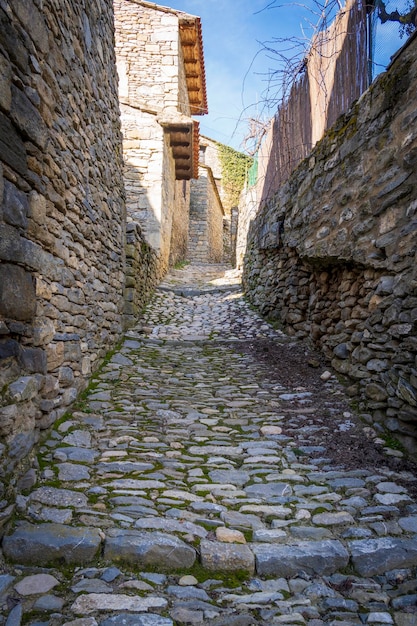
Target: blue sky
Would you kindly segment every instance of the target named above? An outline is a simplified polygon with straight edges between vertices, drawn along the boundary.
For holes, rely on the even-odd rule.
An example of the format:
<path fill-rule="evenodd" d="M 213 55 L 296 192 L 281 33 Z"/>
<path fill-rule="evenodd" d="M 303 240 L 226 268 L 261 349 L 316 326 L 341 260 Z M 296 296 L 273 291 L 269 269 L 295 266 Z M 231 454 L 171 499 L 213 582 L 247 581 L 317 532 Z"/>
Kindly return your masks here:
<path fill-rule="evenodd" d="M 209 114 L 199 117 L 201 133 L 210 137 L 239 149 L 248 128 L 248 118 L 261 115 L 266 118 L 270 117 L 264 109 L 262 102 L 263 94 L 267 85 L 267 73 L 275 65 L 262 50 L 261 43 L 289 33 L 300 35 L 300 18 L 295 15 L 294 4 L 288 3 L 288 9 L 277 9 L 263 10 L 268 4 L 268 0 L 172 0 L 169 6 L 201 17 L 202 22 Z"/>
<path fill-rule="evenodd" d="M 264 102 L 269 73 L 277 68 L 277 58 L 263 50 L 262 42 L 272 43 L 278 39 L 294 36 L 303 39 L 303 33 L 309 36 L 309 23 L 317 23 L 319 17 L 305 7 L 304 1 L 313 5 L 313 0 L 290 1 L 283 0 L 268 8 L 272 0 L 173 0 L 159 3 L 201 17 L 202 21 L 209 115 L 199 117 L 201 133 L 214 139 L 238 149 L 242 148 L 244 138 L 247 134 L 249 117 L 259 117 L 267 121 L 274 114 L 275 108 L 267 109 Z M 384 51 L 389 50 L 384 43 Z"/>

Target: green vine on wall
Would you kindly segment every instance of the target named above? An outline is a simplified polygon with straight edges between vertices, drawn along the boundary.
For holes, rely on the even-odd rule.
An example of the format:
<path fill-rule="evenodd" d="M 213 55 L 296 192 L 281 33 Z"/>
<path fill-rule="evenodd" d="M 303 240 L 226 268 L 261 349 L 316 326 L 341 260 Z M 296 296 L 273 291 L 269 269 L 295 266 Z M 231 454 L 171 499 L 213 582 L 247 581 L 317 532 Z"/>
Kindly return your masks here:
<path fill-rule="evenodd" d="M 247 173 L 253 162 L 253 158 L 223 144 L 218 144 L 218 152 L 222 170 L 222 185 L 226 193 L 227 203 L 232 207 L 238 205 L 240 194 L 244 186 Z"/>

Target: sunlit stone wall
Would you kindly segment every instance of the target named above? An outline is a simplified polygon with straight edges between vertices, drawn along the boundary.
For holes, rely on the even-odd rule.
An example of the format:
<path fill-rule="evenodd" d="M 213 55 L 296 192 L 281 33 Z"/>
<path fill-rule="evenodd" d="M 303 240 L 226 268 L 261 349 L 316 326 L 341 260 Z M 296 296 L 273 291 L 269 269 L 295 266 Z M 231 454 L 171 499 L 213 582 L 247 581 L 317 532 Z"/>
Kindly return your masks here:
<path fill-rule="evenodd" d="M 277 194 L 268 200 L 253 220 L 250 230 L 244 270 L 244 281 L 249 299 L 265 314 L 278 320 L 291 335 L 314 341 L 324 352 L 335 370 L 350 379 L 350 392 L 368 418 L 390 430 L 416 453 L 417 449 L 417 119 L 415 89 L 417 74 L 417 39 L 414 35 L 388 69 L 325 136 Z"/>

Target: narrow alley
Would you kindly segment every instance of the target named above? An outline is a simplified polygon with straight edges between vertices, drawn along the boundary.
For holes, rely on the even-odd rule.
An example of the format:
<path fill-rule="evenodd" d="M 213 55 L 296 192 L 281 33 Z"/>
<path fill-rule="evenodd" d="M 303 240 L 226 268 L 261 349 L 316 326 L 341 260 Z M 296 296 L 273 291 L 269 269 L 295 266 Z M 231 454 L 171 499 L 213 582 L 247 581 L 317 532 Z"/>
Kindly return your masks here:
<path fill-rule="evenodd" d="M 383 625 L 411 626 L 417 624 L 417 479 L 412 463 L 355 414 L 340 382 L 327 368 L 321 358 L 265 322 L 245 301 L 237 273 L 220 266 L 190 266 L 172 271 L 158 289 L 138 325 L 127 333 L 118 350 L 107 360 L 73 411 L 58 422 L 41 445 L 37 467 L 26 475 L 26 486 L 17 502 L 18 512 L 2 543 L 4 561 L 0 578 L 1 624 L 41 626 L 166 626 Z"/>

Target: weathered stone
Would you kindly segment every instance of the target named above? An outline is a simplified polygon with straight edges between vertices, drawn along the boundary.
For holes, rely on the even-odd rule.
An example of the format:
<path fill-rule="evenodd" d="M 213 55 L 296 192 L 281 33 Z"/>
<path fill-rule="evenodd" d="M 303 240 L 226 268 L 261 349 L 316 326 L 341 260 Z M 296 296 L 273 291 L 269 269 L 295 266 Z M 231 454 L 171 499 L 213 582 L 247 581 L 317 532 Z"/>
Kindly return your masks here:
<path fill-rule="evenodd" d="M 34 502 L 39 502 L 46 505 L 53 506 L 60 506 L 64 508 L 72 507 L 75 508 L 87 508 L 88 500 L 84 493 L 52 487 L 43 486 L 35 490 L 30 496 L 30 500 Z"/>
<path fill-rule="evenodd" d="M 21 377 L 10 385 L 8 389 L 8 394 L 10 398 L 10 402 L 22 402 L 33 399 L 37 394 L 39 390 L 40 385 L 40 381 L 36 377 L 32 376 L 24 376 L 26 377 Z"/>
<path fill-rule="evenodd" d="M 176 537 L 158 532 L 149 532 L 114 530 L 110 530 L 105 540 L 104 558 L 117 562 L 123 562 L 143 567 L 157 565 L 166 570 L 185 568 L 191 567 L 195 561 L 196 555 L 195 550 Z"/>
<path fill-rule="evenodd" d="M 77 430 L 64 437 L 63 442 L 69 446 L 84 448 L 91 448 L 91 434 L 86 430 Z"/>
<path fill-rule="evenodd" d="M 61 448 L 56 448 L 55 455 L 59 454 L 63 454 L 64 456 L 62 460 L 67 460 L 71 461 L 89 463 L 93 463 L 97 457 L 99 453 L 96 451 L 91 449 L 79 447 L 65 447 Z"/>
<path fill-rule="evenodd" d="M 407 532 L 409 532 L 417 534 L 417 516 L 410 516 L 408 517 L 404 517 L 399 519 L 398 522 L 401 528 Z"/>
<path fill-rule="evenodd" d="M 71 620 L 70 622 L 65 622 L 65 626 L 97 626 L 97 621 L 93 618 L 95 617 L 87 617 L 83 618 Z"/>
<path fill-rule="evenodd" d="M 337 358 L 341 359 L 345 359 L 349 358 L 350 354 L 350 352 L 349 348 L 346 343 L 342 343 L 338 345 L 332 350 L 334 354 Z"/>
<path fill-rule="evenodd" d="M 33 319 L 36 311 L 36 303 L 34 282 L 31 274 L 19 266 L 10 264 L 2 264 L 0 267 L 0 312 L 4 317 L 22 321 L 29 321 Z"/>
<path fill-rule="evenodd" d="M 45 147 L 47 136 L 45 125 L 43 120 L 39 112 L 34 106 L 26 95 L 18 88 L 12 84 L 12 106 L 11 111 L 13 120 L 20 129 L 24 135 L 28 136 L 31 140 L 41 148 Z"/>
<path fill-rule="evenodd" d="M 0 106 L 3 110 L 8 111 L 10 110 L 11 102 L 11 64 L 1 53 L 0 58 Z"/>
<path fill-rule="evenodd" d="M 81 579 L 81 580 L 70 588 L 73 593 L 87 592 L 85 593 L 112 593 L 113 590 L 112 587 L 103 580 L 97 579 Z"/>
<path fill-rule="evenodd" d="M 59 466 L 58 479 L 66 482 L 88 480 L 90 479 L 90 473 L 87 467 L 79 464 L 61 463 Z"/>
<path fill-rule="evenodd" d="M 3 596 L 8 590 L 16 578 L 16 577 L 9 574 L 0 574 L 0 598 L 4 597 Z"/>
<path fill-rule="evenodd" d="M 303 542 L 288 546 L 253 544 L 252 548 L 256 558 L 256 570 L 259 575 L 268 575 L 288 577 L 295 576 L 301 569 L 309 574 L 329 575 L 345 567 L 349 560 L 349 554 L 340 542 L 331 540 Z"/>
<path fill-rule="evenodd" d="M 312 520 L 314 524 L 319 525 L 326 526 L 345 525 L 354 524 L 355 520 L 349 512 L 342 512 L 330 513 L 321 513 L 313 516 Z"/>
<path fill-rule="evenodd" d="M 23 613 L 23 604 L 19 601 L 11 610 L 7 618 L 6 625 L 9 626 L 20 626 L 21 624 Z"/>
<path fill-rule="evenodd" d="M 153 530 L 160 530 L 164 532 L 171 532 L 188 533 L 204 538 L 207 536 L 207 531 L 203 528 L 191 522 L 184 520 L 174 520 L 157 517 L 150 517 L 150 508 L 147 512 L 147 517 L 136 520 L 134 525 L 136 529 Z M 121 511 L 126 509 L 126 514 L 129 514 L 129 507 L 124 507 L 119 510 Z"/>
<path fill-rule="evenodd" d="M 223 527 L 217 527 L 215 533 L 216 531 L 216 537 L 217 541 L 225 543 L 235 543 L 246 544 L 246 539 L 242 532 L 236 530 L 230 529 Z"/>
<path fill-rule="evenodd" d="M 36 526 L 28 523 L 21 523 L 12 534 L 4 537 L 3 542 L 3 550 L 6 558 L 14 562 L 27 564 L 46 565 L 63 560 L 68 563 L 85 563 L 91 561 L 97 554 L 101 545 L 101 539 L 99 530 L 85 527 L 78 528 L 57 524 L 41 524 Z"/>
<path fill-rule="evenodd" d="M 41 594 L 46 593 L 61 583 L 53 576 L 49 574 L 36 574 L 34 575 L 28 576 L 17 583 L 14 587 L 19 594 L 24 596 Z"/>
<path fill-rule="evenodd" d="M 255 542 L 276 543 L 280 543 L 284 542 L 287 537 L 287 535 L 285 531 L 278 529 L 258 529 L 253 532 L 253 541 Z"/>
<path fill-rule="evenodd" d="M 412 406 L 417 407 L 417 390 L 411 384 L 401 377 L 400 377 L 398 381 L 396 393 L 400 397 Z"/>
<path fill-rule="evenodd" d="M 43 595 L 35 601 L 33 607 L 35 610 L 47 612 L 51 613 L 54 612 L 56 613 L 61 611 L 65 603 L 65 599 L 52 594 Z"/>
<path fill-rule="evenodd" d="M 34 322 L 33 330 L 34 346 L 42 346 L 49 343 L 53 338 L 55 334 L 55 326 L 52 320 L 45 318 L 36 318 Z"/>
<path fill-rule="evenodd" d="M 120 614 L 106 619 L 100 623 L 100 626 L 173 626 L 174 624 L 170 618 L 160 616 L 160 615 L 148 613 L 144 615 L 131 614 L 127 613 L 122 613 Z"/>
<path fill-rule="evenodd" d="M 259 517 L 255 515 L 249 514 L 245 514 L 234 511 L 226 511 L 221 514 L 221 519 L 228 525 L 233 528 L 256 529 L 264 529 L 265 525 Z"/>
<path fill-rule="evenodd" d="M 149 596 L 145 597 L 124 595 L 124 594 L 93 594 L 80 595 L 72 605 L 71 609 L 74 613 L 83 615 L 97 611 L 122 611 L 145 612 L 151 609 L 163 609 L 167 606 L 167 602 L 163 597 Z"/>
<path fill-rule="evenodd" d="M 248 546 L 239 544 L 227 544 L 206 540 L 202 540 L 200 547 L 201 560 L 202 566 L 210 570 L 219 571 L 237 571 L 241 570 L 246 571 L 252 574 L 254 571 L 255 561 L 253 553 Z"/>
<path fill-rule="evenodd" d="M 210 598 L 205 590 L 198 588 L 194 586 L 177 586 L 171 585 L 167 587 L 167 593 L 181 600 L 193 599 L 205 601 L 210 601 Z"/>
<path fill-rule="evenodd" d="M 250 474 L 246 472 L 237 470 L 213 470 L 209 472 L 209 476 L 212 481 L 216 483 L 230 483 L 238 486 L 242 486 L 247 483 L 250 479 Z"/>
<path fill-rule="evenodd" d="M 37 348 L 22 348 L 19 353 L 19 361 L 22 365 L 23 369 L 30 373 L 37 373 L 46 374 L 47 368 L 47 359 L 46 354 L 43 349 Z"/>
<path fill-rule="evenodd" d="M 184 586 L 197 585 L 198 581 L 194 576 L 190 575 L 185 575 L 187 576 L 183 576 L 179 579 L 178 583 L 180 586 Z"/>
<path fill-rule="evenodd" d="M 417 540 L 413 539 L 402 539 L 387 537 L 385 538 L 369 539 L 350 542 L 349 547 L 354 568 L 361 576 L 374 576 L 396 568 L 411 567 L 417 565 Z"/>
<path fill-rule="evenodd" d="M 29 202 L 27 195 L 8 181 L 5 181 L 4 186 L 3 207 L 3 215 L 6 222 L 11 225 L 22 229 L 26 229 L 28 220 Z"/>
<path fill-rule="evenodd" d="M 9 457 L 14 460 L 18 461 L 26 457 L 35 444 L 36 439 L 36 435 L 34 431 L 20 433 L 14 437 L 9 443 Z"/>
<path fill-rule="evenodd" d="M 388 397 L 387 389 L 376 383 L 371 383 L 366 386 L 366 393 L 367 397 L 371 399 L 380 402 L 386 400 Z"/>
<path fill-rule="evenodd" d="M 20 175 L 25 176 L 27 172 L 27 156 L 25 147 L 21 137 L 16 130 L 15 126 L 10 121 L 1 111 L 0 114 L 0 158 L 19 173 Z"/>

